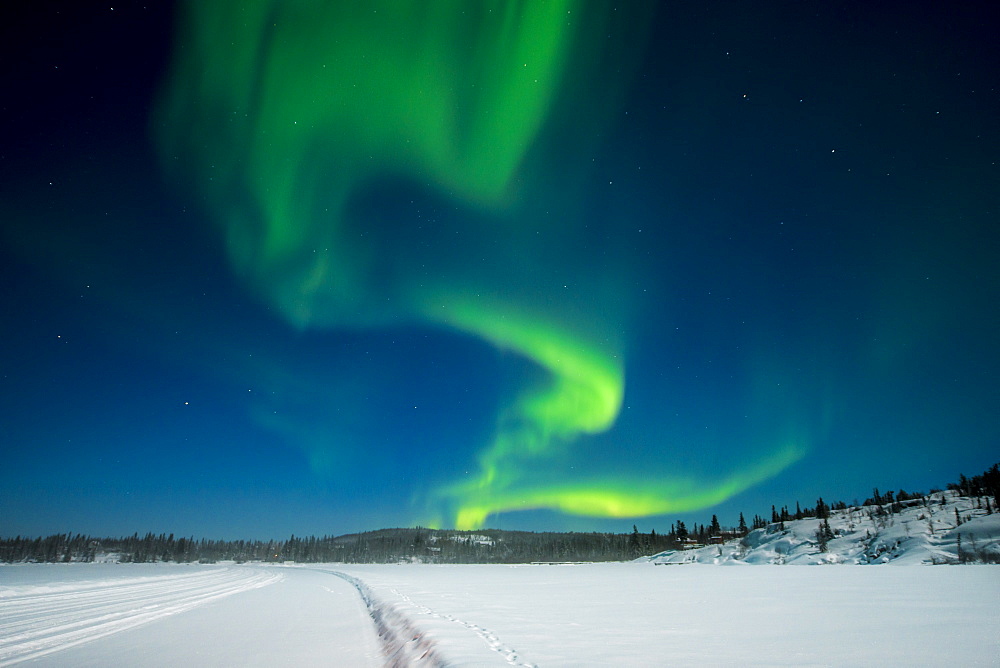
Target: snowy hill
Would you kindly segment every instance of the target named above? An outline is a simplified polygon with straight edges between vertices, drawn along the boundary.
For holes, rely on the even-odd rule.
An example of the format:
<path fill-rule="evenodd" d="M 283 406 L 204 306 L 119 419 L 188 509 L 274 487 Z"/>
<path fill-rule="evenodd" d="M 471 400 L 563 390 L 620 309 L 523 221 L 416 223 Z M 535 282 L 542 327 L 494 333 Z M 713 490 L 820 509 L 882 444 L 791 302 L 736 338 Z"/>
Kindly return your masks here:
<path fill-rule="evenodd" d="M 823 520 L 813 518 L 775 523 L 753 531 L 744 537 L 721 544 L 686 550 L 666 551 L 643 559 L 657 565 L 689 564 L 693 563 L 729 565 L 784 564 L 811 565 L 826 564 L 941 564 L 968 562 L 997 563 L 1000 559 L 1000 513 L 988 514 L 986 500 L 960 496 L 954 491 L 945 491 L 897 504 L 855 507 L 830 511 L 828 521 L 832 536 L 826 540 L 826 551 L 822 549 L 819 533 Z"/>

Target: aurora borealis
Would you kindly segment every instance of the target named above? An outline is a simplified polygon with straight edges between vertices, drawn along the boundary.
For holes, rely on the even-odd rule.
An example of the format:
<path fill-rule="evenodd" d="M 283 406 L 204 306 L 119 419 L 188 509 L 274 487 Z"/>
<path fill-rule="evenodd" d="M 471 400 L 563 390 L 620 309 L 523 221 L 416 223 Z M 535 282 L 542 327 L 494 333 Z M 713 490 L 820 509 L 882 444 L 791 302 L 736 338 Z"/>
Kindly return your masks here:
<path fill-rule="evenodd" d="M 622 363 L 613 348 L 560 321 L 558 302 L 553 313 L 524 313 L 520 294 L 500 294 L 500 286 L 510 282 L 502 257 L 471 263 L 454 258 L 433 258 L 434 277 L 404 269 L 415 249 L 365 241 L 372 228 L 365 211 L 351 210 L 354 194 L 387 175 L 420 182 L 486 212 L 459 226 L 461 232 L 474 238 L 504 228 L 539 224 L 531 204 L 518 208 L 513 180 L 527 168 L 528 152 L 551 118 L 553 101 L 583 90 L 573 107 L 591 107 L 608 89 L 568 83 L 572 63 L 600 61 L 577 51 L 595 48 L 595 38 L 608 31 L 613 8 L 596 2 L 505 2 L 468 4 L 395 1 L 362 5 L 267 2 L 219 4 L 188 3 L 177 40 L 179 53 L 154 122 L 167 169 L 193 175 L 227 241 L 230 259 L 239 276 L 297 327 L 373 326 L 399 319 L 455 328 L 531 360 L 545 375 L 501 410 L 494 442 L 478 455 L 481 471 L 475 482 L 451 488 L 453 510 L 431 524 L 456 523 L 463 529 L 477 528 L 488 514 L 469 509 L 470 497 L 496 511 L 539 507 L 586 508 L 586 514 L 623 516 L 605 503 L 567 503 L 562 492 L 524 494 L 509 490 L 520 469 L 537 466 L 553 447 L 611 427 L 620 410 L 624 385 Z M 621 43 L 642 43 L 648 10 L 622 22 L 629 35 Z M 623 68 L 621 53 L 612 53 L 605 67 Z"/>
<path fill-rule="evenodd" d="M 23 67 L 4 70 L 16 102 L 7 106 L 0 190 L 5 312 L 3 533 L 146 531 L 232 535 L 342 532 L 403 525 L 587 530 L 669 526 L 672 519 L 762 513 L 773 503 L 865 496 L 872 486 L 928 487 L 992 463 L 1000 441 L 997 336 L 997 83 L 989 65 L 996 49 L 973 8 L 926 7 L 908 12 L 811 3 L 791 7 L 597 2 L 282 2 L 261 0 L 148 8 L 45 5 L 25 13 L 9 46 Z"/>

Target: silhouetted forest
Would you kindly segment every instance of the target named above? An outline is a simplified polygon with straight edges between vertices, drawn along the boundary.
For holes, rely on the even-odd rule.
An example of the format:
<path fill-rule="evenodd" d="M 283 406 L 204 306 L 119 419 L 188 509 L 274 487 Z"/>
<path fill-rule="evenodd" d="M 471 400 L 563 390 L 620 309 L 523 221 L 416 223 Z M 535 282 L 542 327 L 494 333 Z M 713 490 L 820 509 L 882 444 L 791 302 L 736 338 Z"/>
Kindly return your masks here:
<path fill-rule="evenodd" d="M 474 531 L 435 530 L 420 527 L 389 529 L 337 536 L 290 537 L 285 540 L 213 540 L 152 533 L 122 537 L 98 537 L 67 533 L 34 538 L 21 536 L 0 539 L 0 562 L 89 562 L 93 561 L 207 563 L 220 561 L 385 563 L 407 562 L 438 563 L 509 563 L 594 561 L 620 561 L 673 549 L 682 549 L 744 536 L 752 530 L 772 524 L 811 517 L 825 519 L 830 511 L 848 507 L 843 501 L 828 503 L 820 497 L 812 507 L 772 507 L 770 522 L 756 514 L 748 526 L 741 512 L 735 528 L 724 528 L 714 514 L 709 524 L 695 524 L 689 529 L 682 520 L 672 524 L 668 533 L 641 533 L 635 525 L 631 533 L 575 533 L 506 531 L 490 529 Z M 995 507 L 1000 506 L 1000 464 L 995 464 L 982 474 L 970 477 L 963 476 L 947 486 L 965 496 L 993 497 Z M 925 496 L 921 493 L 881 492 L 877 489 L 861 505 L 889 506 Z"/>

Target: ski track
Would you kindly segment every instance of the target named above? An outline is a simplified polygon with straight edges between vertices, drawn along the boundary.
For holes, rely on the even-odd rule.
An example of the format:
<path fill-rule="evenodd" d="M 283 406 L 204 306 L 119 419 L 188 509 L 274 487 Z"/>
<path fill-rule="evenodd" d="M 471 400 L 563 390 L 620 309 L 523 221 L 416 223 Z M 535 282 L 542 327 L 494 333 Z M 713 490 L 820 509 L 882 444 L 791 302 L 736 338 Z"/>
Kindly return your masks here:
<path fill-rule="evenodd" d="M 150 578 L 69 583 L 46 587 L 12 587 L 0 597 L 0 667 L 39 657 L 148 623 L 236 593 L 269 585 L 283 579 L 283 575 L 258 569 L 238 568 L 221 568 L 212 570 Z"/>
<path fill-rule="evenodd" d="M 375 596 L 368 585 L 358 578 L 338 571 L 322 571 L 341 578 L 354 586 L 365 603 L 376 627 L 389 668 L 404 668 L 408 666 L 426 666 L 434 668 L 445 668 L 451 664 L 445 659 L 433 639 L 428 635 L 396 605 L 389 604 Z M 397 596 L 408 606 L 431 618 L 442 619 L 458 624 L 475 633 L 492 650 L 500 654 L 509 665 L 530 668 L 538 668 L 533 664 L 522 661 L 515 650 L 506 645 L 491 631 L 478 625 L 461 620 L 449 614 L 442 614 L 416 602 L 394 589 L 390 589 L 392 593 Z"/>

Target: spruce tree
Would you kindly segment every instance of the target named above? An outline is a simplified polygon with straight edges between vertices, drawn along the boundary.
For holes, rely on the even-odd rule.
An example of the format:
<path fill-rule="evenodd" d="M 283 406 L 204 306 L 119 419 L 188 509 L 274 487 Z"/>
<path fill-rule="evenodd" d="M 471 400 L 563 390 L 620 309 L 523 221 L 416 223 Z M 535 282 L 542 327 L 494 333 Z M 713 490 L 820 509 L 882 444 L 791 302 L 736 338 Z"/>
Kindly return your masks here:
<path fill-rule="evenodd" d="M 633 525 L 633 531 L 629 539 L 629 554 L 634 558 L 639 556 L 641 548 L 640 537 L 636 525 Z"/>
<path fill-rule="evenodd" d="M 688 537 L 688 531 L 684 522 L 679 520 L 677 523 L 676 533 L 677 539 L 683 541 Z"/>
<path fill-rule="evenodd" d="M 821 496 L 817 501 L 816 505 L 815 514 L 818 519 L 825 519 L 829 517 L 829 507 L 825 503 Z"/>
<path fill-rule="evenodd" d="M 821 552 L 828 552 L 828 541 L 834 538 L 834 535 L 829 523 L 828 519 L 824 519 L 817 529 L 816 534 L 817 543 Z"/>

